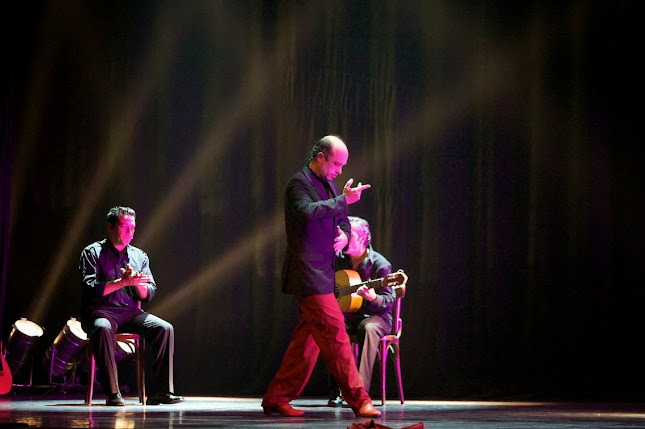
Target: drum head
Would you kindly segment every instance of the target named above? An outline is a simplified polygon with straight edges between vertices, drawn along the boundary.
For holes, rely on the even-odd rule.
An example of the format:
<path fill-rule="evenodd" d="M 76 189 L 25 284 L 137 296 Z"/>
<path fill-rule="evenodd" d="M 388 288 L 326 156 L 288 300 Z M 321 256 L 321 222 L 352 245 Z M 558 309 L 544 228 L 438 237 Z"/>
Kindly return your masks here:
<path fill-rule="evenodd" d="M 33 337 L 39 337 L 43 335 L 43 330 L 40 326 L 35 323 L 24 318 L 22 318 L 14 323 L 15 329 L 28 336 Z"/>
<path fill-rule="evenodd" d="M 24 318 L 22 318 L 14 323 L 12 330 L 7 341 L 6 350 L 6 360 L 14 376 L 19 374 L 32 348 L 36 342 L 43 334 L 43 330 L 39 325 Z"/>
<path fill-rule="evenodd" d="M 88 341 L 88 337 L 84 330 L 82 329 L 80 321 L 79 321 L 74 318 L 70 318 L 70 319 L 67 323 L 67 325 L 69 329 L 75 336 L 84 341 Z"/>

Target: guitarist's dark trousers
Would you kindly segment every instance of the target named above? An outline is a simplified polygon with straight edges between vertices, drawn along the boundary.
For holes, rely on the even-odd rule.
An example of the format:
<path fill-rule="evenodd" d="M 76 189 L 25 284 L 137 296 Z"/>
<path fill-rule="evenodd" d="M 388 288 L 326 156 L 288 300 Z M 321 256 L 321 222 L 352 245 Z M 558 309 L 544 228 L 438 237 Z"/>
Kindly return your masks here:
<path fill-rule="evenodd" d="M 97 366 L 99 380 L 104 393 L 106 394 L 119 392 L 117 366 L 115 360 L 116 339 L 114 333 L 121 332 L 140 334 L 146 341 L 146 347 L 153 355 L 152 375 L 149 379 L 151 393 L 163 393 L 174 392 L 173 378 L 174 332 L 173 326 L 168 322 L 156 316 L 136 308 L 123 307 L 116 309 L 96 309 L 87 317 L 83 317 L 82 324 L 83 329 L 90 337 Z"/>
<path fill-rule="evenodd" d="M 373 371 L 374 364 L 380 343 L 380 338 L 390 333 L 392 329 L 391 325 L 388 321 L 377 315 L 373 315 L 364 319 L 356 326 L 348 325 L 347 330 L 350 335 L 357 335 L 357 341 L 361 344 L 359 362 L 359 375 L 364 385 L 367 392 L 369 393 Z M 338 387 L 334 379 L 330 375 L 330 386 L 332 393 L 337 394 Z"/>

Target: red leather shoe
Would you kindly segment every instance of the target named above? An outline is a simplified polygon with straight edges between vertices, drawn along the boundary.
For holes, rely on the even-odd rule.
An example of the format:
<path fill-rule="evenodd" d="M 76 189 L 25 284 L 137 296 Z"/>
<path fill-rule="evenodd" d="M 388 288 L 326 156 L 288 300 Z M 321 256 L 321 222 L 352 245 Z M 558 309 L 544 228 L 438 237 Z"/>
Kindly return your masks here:
<path fill-rule="evenodd" d="M 381 412 L 375 409 L 375 408 L 371 402 L 369 402 L 360 407 L 359 411 L 355 411 L 356 417 L 371 418 L 376 418 L 381 417 Z"/>
<path fill-rule="evenodd" d="M 297 410 L 290 406 L 289 403 L 284 404 L 272 407 L 267 407 L 263 406 L 264 412 L 265 415 L 270 416 L 274 412 L 275 412 L 285 417 L 302 417 L 305 413 L 301 410 Z"/>

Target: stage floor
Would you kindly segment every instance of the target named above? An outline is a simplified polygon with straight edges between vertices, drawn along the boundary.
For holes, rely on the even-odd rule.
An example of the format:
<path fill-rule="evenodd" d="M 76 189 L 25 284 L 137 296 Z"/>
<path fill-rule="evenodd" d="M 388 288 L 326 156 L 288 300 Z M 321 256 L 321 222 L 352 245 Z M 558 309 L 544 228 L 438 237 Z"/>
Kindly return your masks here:
<path fill-rule="evenodd" d="M 155 428 L 277 428 L 346 429 L 354 423 L 366 423 L 371 419 L 355 418 L 350 408 L 344 407 L 339 409 L 329 408 L 324 398 L 305 398 L 294 401 L 291 405 L 306 412 L 303 418 L 268 417 L 263 414 L 259 398 L 213 397 L 197 397 L 187 396 L 185 402 L 173 405 L 145 406 L 139 405 L 136 396 L 126 397 L 126 407 L 105 407 L 103 395 L 97 395 L 91 406 L 83 405 L 83 394 L 64 394 L 31 395 L 11 393 L 0 398 L 0 428 Z M 641 404 L 613 403 L 591 403 L 430 401 L 409 400 L 403 405 L 393 399 L 384 407 L 377 402 L 377 407 L 384 415 L 374 421 L 383 426 L 400 429 L 420 423 L 426 428 L 472 428 L 483 429 L 538 428 L 542 429 L 561 428 L 607 428 L 620 429 L 645 427 L 645 406 Z"/>

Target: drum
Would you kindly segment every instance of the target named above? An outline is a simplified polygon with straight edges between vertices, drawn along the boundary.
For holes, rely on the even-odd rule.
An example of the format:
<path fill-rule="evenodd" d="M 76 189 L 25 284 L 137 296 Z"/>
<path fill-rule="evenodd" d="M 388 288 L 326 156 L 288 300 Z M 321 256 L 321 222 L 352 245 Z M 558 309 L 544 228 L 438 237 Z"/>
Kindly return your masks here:
<path fill-rule="evenodd" d="M 37 341 L 43 334 L 43 329 L 35 323 L 24 318 L 15 322 L 7 342 L 6 351 L 6 361 L 11 371 L 14 376 L 18 374 L 22 368 L 31 350 Z"/>
<path fill-rule="evenodd" d="M 125 341 L 117 341 L 115 351 L 115 363 L 119 363 L 125 359 L 130 357 L 134 357 L 136 349 L 134 342 L 134 340 L 127 340 Z M 91 352 L 88 346 L 84 352 L 79 356 L 78 361 L 79 368 L 85 373 L 89 372 L 90 364 L 90 354 Z"/>
<path fill-rule="evenodd" d="M 56 338 L 51 346 L 47 350 L 43 359 L 43 367 L 50 372 L 50 376 L 60 376 L 74 367 L 76 357 L 79 353 L 88 342 L 88 337 L 81 327 L 81 323 L 73 317 L 71 317 Z"/>
<path fill-rule="evenodd" d="M 124 341 L 117 341 L 117 346 L 115 352 L 115 362 L 118 363 L 127 358 L 134 356 L 136 349 L 135 345 L 134 340 L 126 340 Z"/>

